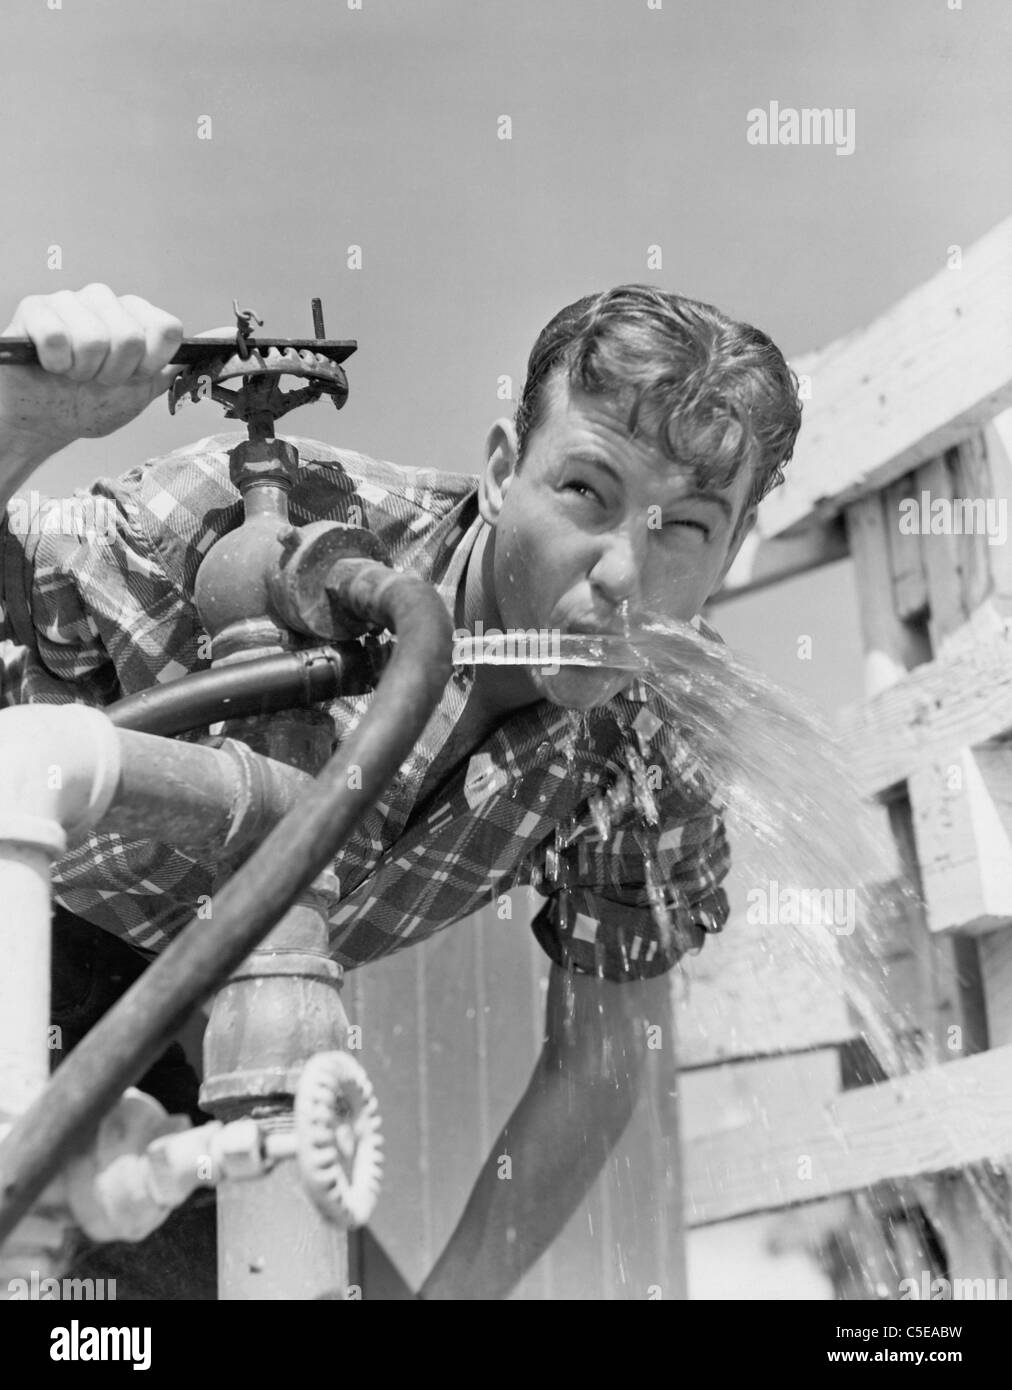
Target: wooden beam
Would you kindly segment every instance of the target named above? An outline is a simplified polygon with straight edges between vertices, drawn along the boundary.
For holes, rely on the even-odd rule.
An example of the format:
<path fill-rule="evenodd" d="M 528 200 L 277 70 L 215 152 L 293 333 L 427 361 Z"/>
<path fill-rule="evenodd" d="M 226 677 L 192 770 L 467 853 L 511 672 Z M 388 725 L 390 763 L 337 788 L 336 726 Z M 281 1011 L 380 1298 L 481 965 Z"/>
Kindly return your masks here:
<path fill-rule="evenodd" d="M 814 522 L 790 537 L 770 537 L 761 533 L 761 514 L 755 528 L 745 539 L 721 589 L 707 601 L 711 606 L 764 589 L 773 584 L 846 557 L 849 553 L 847 539 L 841 519 L 837 517 L 828 523 Z"/>
<path fill-rule="evenodd" d="M 748 1058 L 768 1057 L 837 1045 L 853 1038 L 858 1030 L 846 1006 L 843 976 L 846 968 L 838 949 L 826 951 L 817 964 L 801 939 L 804 929 L 783 925 L 763 926 L 748 924 L 742 914 L 728 923 L 725 933 L 709 938 L 704 952 L 687 964 L 691 984 L 685 997 L 676 1003 L 679 1067 L 682 1072 Z"/>
<path fill-rule="evenodd" d="M 926 579 L 918 536 L 900 529 L 900 503 L 909 497 L 917 495 L 916 470 L 886 488 L 882 496 L 892 579 L 893 607 L 899 619 L 908 620 L 924 611 L 928 603 Z"/>
<path fill-rule="evenodd" d="M 956 930 L 966 934 L 987 933 L 1012 922 L 1012 744 L 963 750 L 943 761 L 932 760 L 911 773 L 908 783 L 929 930 L 936 932 Z"/>
<path fill-rule="evenodd" d="M 1003 1047 L 880 1084 L 842 1093 L 814 1115 L 802 1107 L 788 1117 L 779 1114 L 774 1131 L 752 1122 L 687 1144 L 687 1224 L 696 1226 L 809 1202 L 891 1181 L 959 1168 L 1012 1155 L 1012 1047 Z"/>
<path fill-rule="evenodd" d="M 828 520 L 855 498 L 887 486 L 912 469 L 958 443 L 1012 403 L 1012 218 L 1007 218 L 964 252 L 961 270 L 943 269 L 866 327 L 793 364 L 796 371 L 811 376 L 812 396 L 805 404 L 802 428 L 793 460 L 786 467 L 785 482 L 762 502 L 763 534 L 775 537 L 814 518 Z"/>
<path fill-rule="evenodd" d="M 984 430 L 983 439 L 992 489 L 996 499 L 1003 499 L 1005 504 L 1004 512 L 1007 522 L 1012 511 L 1012 411 L 1007 411 L 994 419 Z M 1002 616 L 1012 616 L 1012 539 L 1006 539 L 1005 544 L 992 547 L 990 562 L 993 585 L 990 599 Z"/>
<path fill-rule="evenodd" d="M 962 627 L 969 614 L 963 603 L 962 578 L 959 567 L 961 556 L 960 536 L 944 532 L 937 534 L 923 529 L 930 521 L 930 507 L 926 518 L 922 509 L 919 517 L 922 529 L 918 538 L 927 582 L 930 633 L 933 653 L 941 656 L 945 639 Z M 931 460 L 916 472 L 920 489 L 915 496 L 919 502 L 923 491 L 933 502 L 943 502 L 950 511 L 956 492 L 951 459 L 947 454 Z"/>
<path fill-rule="evenodd" d="M 886 1023 L 893 1031 L 920 1038 L 916 1049 L 925 1064 L 981 1052 L 988 1046 L 984 999 L 980 986 L 979 965 L 974 940 L 957 935 L 938 935 L 928 929 L 911 803 L 906 794 L 888 803 L 889 822 L 902 867 L 903 880 L 914 887 L 918 897 L 899 897 L 897 913 L 891 914 L 890 944 L 895 948 L 909 947 L 912 958 L 903 963 L 907 967 L 898 974 L 891 961 L 880 985 L 886 999 Z M 897 1072 L 883 1056 L 886 1072 Z M 906 999 L 896 993 L 897 986 L 905 990 Z"/>
<path fill-rule="evenodd" d="M 919 1180 L 914 1186 L 919 1200 L 944 1248 L 950 1281 L 963 1280 L 978 1281 L 1007 1278 L 1010 1271 L 1005 1213 L 1010 1208 L 1007 1177 L 988 1166 L 966 1173 L 949 1173 Z M 985 1297 L 986 1285 L 978 1296 Z"/>
<path fill-rule="evenodd" d="M 997 1047 L 1012 1044 L 1012 931 L 1001 930 L 980 938 L 981 968 L 985 996 L 988 1035 L 990 1046 Z"/>
<path fill-rule="evenodd" d="M 881 493 L 874 493 L 849 505 L 845 514 L 849 545 L 855 561 L 860 620 L 865 656 L 864 674 L 866 691 L 872 696 L 900 681 L 924 654 L 915 627 L 900 618 L 893 604 L 893 578 L 887 521 Z"/>
<path fill-rule="evenodd" d="M 842 712 L 836 723 L 848 762 L 865 796 L 884 794 L 929 762 L 956 759 L 961 749 L 995 739 L 1012 730 L 1012 621 L 1006 621 L 987 643 L 972 642 L 956 656 L 917 668 L 887 690 Z"/>
<path fill-rule="evenodd" d="M 1006 546 L 999 532 L 992 536 L 975 529 L 957 536 L 957 563 L 960 575 L 962 606 L 971 617 L 994 588 L 993 562 L 997 552 Z M 1004 502 L 1007 523 L 1008 498 L 1000 494 L 1001 478 L 992 476 L 989 454 L 983 433 L 978 431 L 958 446 L 952 457 L 954 490 L 956 497 L 983 501 L 985 505 Z"/>

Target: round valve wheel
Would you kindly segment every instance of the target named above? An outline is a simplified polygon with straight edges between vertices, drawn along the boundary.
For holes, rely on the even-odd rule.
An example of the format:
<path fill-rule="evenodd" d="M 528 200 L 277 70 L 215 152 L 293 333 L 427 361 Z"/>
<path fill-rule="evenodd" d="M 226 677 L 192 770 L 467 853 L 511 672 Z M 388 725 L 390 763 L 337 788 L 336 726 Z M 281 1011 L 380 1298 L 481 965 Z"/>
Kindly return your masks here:
<path fill-rule="evenodd" d="M 347 374 L 331 352 L 267 344 L 250 345 L 246 357 L 236 353 L 226 356 L 209 356 L 180 374 L 172 383 L 168 396 L 169 412 L 173 414 L 183 400 L 198 401 L 208 396 L 224 407 L 229 418 L 248 420 L 252 413 L 263 412 L 276 419 L 301 405 L 310 403 L 327 394 L 339 410 L 348 398 Z M 282 391 L 279 384 L 284 377 L 301 378 L 305 382 L 301 387 Z M 228 389 L 222 384 L 231 381 L 242 382 L 236 389 Z"/>
<path fill-rule="evenodd" d="M 314 1055 L 304 1067 L 296 1089 L 294 1116 L 297 1160 L 304 1185 L 315 1204 L 329 1220 L 349 1230 L 367 1224 L 378 1197 L 382 1172 L 382 1147 L 378 1104 L 371 1084 L 362 1066 L 346 1052 L 338 1051 Z"/>
<path fill-rule="evenodd" d="M 225 359 L 219 359 L 205 372 L 217 382 L 265 375 L 302 377 L 341 384 L 347 380 L 343 368 L 328 355 L 306 349 L 284 348 L 272 345 L 261 347 L 252 346 L 246 359 L 234 354 Z"/>

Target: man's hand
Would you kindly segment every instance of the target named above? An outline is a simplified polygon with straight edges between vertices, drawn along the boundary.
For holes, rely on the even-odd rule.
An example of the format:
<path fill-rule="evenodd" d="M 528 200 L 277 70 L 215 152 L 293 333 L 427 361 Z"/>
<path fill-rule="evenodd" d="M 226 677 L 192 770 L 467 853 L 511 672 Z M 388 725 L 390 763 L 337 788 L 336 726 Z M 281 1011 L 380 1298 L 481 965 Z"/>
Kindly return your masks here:
<path fill-rule="evenodd" d="M 24 475 L 26 460 L 36 466 L 50 455 L 79 438 L 106 436 L 127 423 L 167 388 L 179 369 L 168 366 L 184 334 L 180 321 L 132 294 L 119 297 L 107 286 L 94 283 L 77 292 L 63 291 L 44 296 L 28 296 L 18 306 L 4 335 L 30 338 L 35 344 L 41 366 L 0 368 L 0 482 L 9 481 L 14 468 Z"/>

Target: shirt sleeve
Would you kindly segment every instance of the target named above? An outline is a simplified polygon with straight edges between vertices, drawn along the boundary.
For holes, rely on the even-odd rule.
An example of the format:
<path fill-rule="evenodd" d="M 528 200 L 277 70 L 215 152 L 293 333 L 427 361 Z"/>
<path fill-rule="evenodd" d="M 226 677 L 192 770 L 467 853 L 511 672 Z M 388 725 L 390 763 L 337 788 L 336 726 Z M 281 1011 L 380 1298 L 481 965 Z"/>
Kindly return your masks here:
<path fill-rule="evenodd" d="M 185 673 L 195 656 L 196 624 L 185 611 L 178 585 L 172 582 L 153 539 L 154 529 L 145 510 L 145 470 L 137 469 L 116 480 L 104 479 L 66 499 L 33 496 L 31 513 L 20 499 L 9 505 L 0 530 L 0 600 L 3 610 L 0 658 L 4 703 L 75 701 L 103 706 L 124 695 Z"/>
<path fill-rule="evenodd" d="M 116 480 L 103 479 L 71 498 L 52 499 L 32 493 L 32 513 L 17 498 L 0 517 L 0 705 L 83 703 L 102 708 L 124 695 L 185 673 L 194 662 L 196 628 L 158 551 L 157 512 L 147 506 L 148 472 L 135 470 Z M 203 896 L 212 893 L 210 869 L 170 844 L 94 833 L 53 865 L 53 896 L 62 906 L 145 950 L 157 951 L 192 918 Z"/>
<path fill-rule="evenodd" d="M 87 555 L 87 540 L 51 532 L 23 534 L 9 511 L 0 528 L 0 599 L 3 609 L 3 704 L 57 702 L 69 700 L 100 705 L 115 697 L 115 674 L 96 625 L 87 610 L 84 595 L 75 582 L 75 554 Z"/>

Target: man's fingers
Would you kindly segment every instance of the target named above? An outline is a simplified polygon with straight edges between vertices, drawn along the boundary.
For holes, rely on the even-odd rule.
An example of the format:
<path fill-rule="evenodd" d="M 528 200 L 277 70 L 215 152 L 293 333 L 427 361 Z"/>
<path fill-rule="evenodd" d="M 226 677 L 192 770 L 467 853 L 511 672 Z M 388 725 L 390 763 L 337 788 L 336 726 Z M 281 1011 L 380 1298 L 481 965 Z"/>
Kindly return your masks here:
<path fill-rule="evenodd" d="M 142 328 L 145 341 L 145 352 L 136 370 L 138 375 L 150 375 L 161 374 L 163 369 L 170 363 L 183 338 L 183 325 L 179 319 L 157 308 L 138 296 L 126 295 L 120 299 L 121 305 Z M 166 384 L 178 372 L 169 373 Z"/>
<path fill-rule="evenodd" d="M 65 322 L 46 297 L 34 296 L 21 301 L 3 336 L 28 337 L 35 346 L 41 368 L 60 375 L 68 372 L 73 364 L 73 350 Z"/>
<path fill-rule="evenodd" d="M 134 295 L 119 297 L 107 286 L 95 283 L 77 292 L 61 291 L 45 296 L 30 296 L 20 302 L 5 335 L 29 337 L 35 345 L 41 366 L 47 371 L 64 376 L 77 383 L 93 382 L 102 386 L 117 386 L 132 380 L 161 376 L 162 370 L 170 362 L 184 336 L 181 321 Z"/>
<path fill-rule="evenodd" d="M 153 375 L 145 373 L 145 377 L 149 384 L 149 399 L 153 400 L 168 390 L 174 380 L 179 376 L 182 369 L 177 365 L 166 365 Z M 139 381 L 143 378 L 139 375 L 134 379 Z"/>
<path fill-rule="evenodd" d="M 108 286 L 101 284 L 90 284 L 80 291 L 77 300 L 92 312 L 102 324 L 107 345 L 107 351 L 101 366 L 92 379 L 99 385 L 113 386 L 122 384 L 131 377 L 143 361 L 146 351 L 146 330 Z"/>
<path fill-rule="evenodd" d="M 97 312 L 76 293 L 62 290 L 51 297 L 52 306 L 63 321 L 72 352 L 72 363 L 64 374 L 75 383 L 91 382 L 98 378 L 111 348 L 109 329 L 102 315 Z"/>

